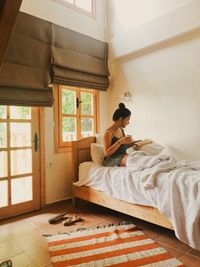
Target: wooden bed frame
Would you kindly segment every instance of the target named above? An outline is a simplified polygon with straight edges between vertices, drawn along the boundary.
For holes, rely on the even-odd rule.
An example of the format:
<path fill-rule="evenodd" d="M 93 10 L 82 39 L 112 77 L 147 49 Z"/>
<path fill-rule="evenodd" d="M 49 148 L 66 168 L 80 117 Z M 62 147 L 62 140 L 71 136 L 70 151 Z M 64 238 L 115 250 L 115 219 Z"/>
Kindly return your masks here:
<path fill-rule="evenodd" d="M 85 186 L 79 186 L 73 185 L 73 205 L 75 205 L 76 198 L 84 200 L 103 206 L 122 213 L 144 220 L 155 224 L 169 229 L 173 229 L 173 227 L 169 220 L 163 215 L 157 209 L 152 207 L 133 204 L 120 200 L 114 198 L 104 193 Z M 72 141 L 72 155 L 73 177 L 73 182 L 78 181 L 78 176 L 79 164 L 86 161 L 91 161 L 90 151 L 90 147 L 91 143 L 96 143 L 96 137 L 88 137 L 77 141 Z"/>

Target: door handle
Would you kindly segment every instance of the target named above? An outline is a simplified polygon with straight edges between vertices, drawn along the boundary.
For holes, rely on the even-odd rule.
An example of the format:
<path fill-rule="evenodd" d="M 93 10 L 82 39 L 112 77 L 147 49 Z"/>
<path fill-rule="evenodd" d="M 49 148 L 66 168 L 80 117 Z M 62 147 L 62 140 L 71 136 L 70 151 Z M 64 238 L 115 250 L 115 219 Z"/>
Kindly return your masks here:
<path fill-rule="evenodd" d="M 79 100 L 78 96 L 76 99 L 76 106 L 78 109 L 79 105 L 79 104 L 83 103 L 81 102 L 83 101 Z"/>
<path fill-rule="evenodd" d="M 35 132 L 34 137 L 32 141 L 34 144 L 34 149 L 36 153 L 38 150 L 38 146 L 39 140 L 37 132 L 36 134 Z"/>

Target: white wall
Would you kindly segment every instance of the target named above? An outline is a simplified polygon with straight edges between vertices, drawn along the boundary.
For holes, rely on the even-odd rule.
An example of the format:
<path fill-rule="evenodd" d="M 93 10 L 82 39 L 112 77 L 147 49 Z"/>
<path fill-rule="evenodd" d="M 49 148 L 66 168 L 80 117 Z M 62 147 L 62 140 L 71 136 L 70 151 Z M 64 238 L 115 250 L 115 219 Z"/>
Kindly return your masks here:
<path fill-rule="evenodd" d="M 71 29 L 78 32 L 82 33 L 102 41 L 106 41 L 105 22 L 106 24 L 105 11 L 105 0 L 96 0 L 97 12 L 96 19 L 89 17 L 57 3 L 51 0 L 23 0 L 22 5 L 20 10 L 24 12 L 32 15 Z M 54 127 L 53 108 L 45 108 L 45 143 L 46 149 L 45 153 L 46 159 L 46 202 L 50 203 L 71 197 L 72 195 L 72 176 L 71 157 L 71 153 L 62 153 L 54 154 Z M 100 112 L 106 113 L 106 93 L 102 92 L 100 94 Z M 100 129 L 105 128 L 106 119 L 100 121 Z"/>
<path fill-rule="evenodd" d="M 164 0 L 125 0 L 113 0 L 109 2 L 110 16 L 110 45 L 113 50 L 110 59 L 112 83 L 109 95 L 109 103 L 112 103 L 109 108 L 110 117 L 120 101 L 123 101 L 123 92 L 129 90 L 132 94 L 132 101 L 126 104 L 132 111 L 131 125 L 127 128 L 127 132 L 134 134 L 136 138 L 151 138 L 166 146 L 166 153 L 173 155 L 178 159 L 182 159 L 199 160 L 200 156 L 199 152 L 200 142 L 200 124 L 199 120 L 200 114 L 200 38 L 200 2 L 182 0 L 178 1 Z M 127 16 L 127 25 L 122 19 Z M 128 5 L 123 9 L 125 3 Z M 173 22 L 176 17 L 176 23 Z"/>

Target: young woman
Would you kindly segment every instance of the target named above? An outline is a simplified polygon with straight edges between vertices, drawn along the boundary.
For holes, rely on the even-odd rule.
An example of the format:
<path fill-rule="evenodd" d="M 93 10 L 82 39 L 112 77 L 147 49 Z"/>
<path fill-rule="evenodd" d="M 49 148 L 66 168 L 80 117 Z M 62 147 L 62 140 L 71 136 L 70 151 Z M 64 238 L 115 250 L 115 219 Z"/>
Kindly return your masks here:
<path fill-rule="evenodd" d="M 125 166 L 126 164 L 127 157 L 126 150 L 127 148 L 134 144 L 134 143 L 131 136 L 125 136 L 125 134 L 123 130 L 129 123 L 129 122 L 131 115 L 131 111 L 125 107 L 124 103 L 120 103 L 119 108 L 115 111 L 113 115 L 113 119 L 114 123 L 105 131 L 104 138 L 104 154 L 105 152 L 104 165 L 107 166 Z"/>

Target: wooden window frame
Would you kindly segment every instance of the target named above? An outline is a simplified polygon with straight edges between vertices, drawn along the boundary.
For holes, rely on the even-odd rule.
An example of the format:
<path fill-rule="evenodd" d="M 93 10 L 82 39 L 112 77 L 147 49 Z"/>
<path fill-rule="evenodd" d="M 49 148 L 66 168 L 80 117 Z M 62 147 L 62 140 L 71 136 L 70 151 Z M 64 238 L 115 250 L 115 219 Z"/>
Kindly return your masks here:
<path fill-rule="evenodd" d="M 73 4 L 65 1 L 63 0 L 51 0 L 58 3 L 69 8 L 79 12 L 89 17 L 96 19 L 96 0 L 91 0 L 92 7 L 92 11 L 90 12 L 83 9 L 77 6 L 76 7 L 75 0 L 73 0 L 74 2 Z"/>
<path fill-rule="evenodd" d="M 90 94 L 92 89 L 82 88 L 71 86 L 67 86 L 58 84 L 54 84 L 53 88 L 54 94 L 54 149 L 55 153 L 60 153 L 71 152 L 71 142 L 63 142 L 62 139 L 62 105 L 61 92 L 62 88 L 68 88 L 71 90 L 75 90 L 76 92 L 76 96 L 80 97 L 80 93 L 85 91 L 86 92 L 90 92 Z M 94 115 L 91 117 L 94 117 L 94 134 L 99 132 L 99 93 L 97 90 L 93 90 L 92 93 L 93 93 L 94 105 Z M 81 126 L 79 122 L 77 125 L 77 139 L 81 139 Z M 80 116 L 80 109 L 77 109 L 77 113 L 75 116 L 79 121 L 83 117 L 89 117 L 86 115 Z"/>

